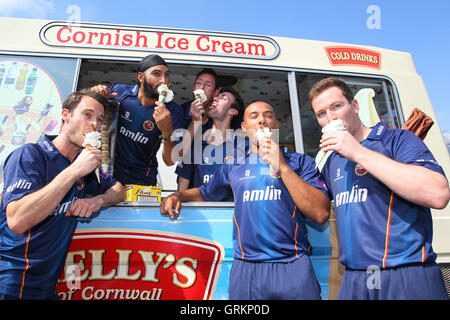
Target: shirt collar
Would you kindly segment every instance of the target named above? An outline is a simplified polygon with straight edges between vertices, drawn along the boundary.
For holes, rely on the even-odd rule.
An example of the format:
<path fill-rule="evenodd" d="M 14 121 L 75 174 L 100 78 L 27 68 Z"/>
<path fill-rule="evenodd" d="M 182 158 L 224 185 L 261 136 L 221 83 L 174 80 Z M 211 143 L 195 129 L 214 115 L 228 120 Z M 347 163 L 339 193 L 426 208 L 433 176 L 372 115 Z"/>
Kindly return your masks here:
<path fill-rule="evenodd" d="M 382 139 L 388 128 L 381 122 L 378 122 L 372 129 L 367 138 L 367 139 L 372 140 L 378 140 Z"/>
<path fill-rule="evenodd" d="M 44 135 L 42 139 L 38 144 L 42 149 L 49 157 L 49 158 L 53 160 L 55 158 L 60 154 L 59 150 L 56 148 L 52 142 L 52 140 L 57 136 L 50 136 Z"/>

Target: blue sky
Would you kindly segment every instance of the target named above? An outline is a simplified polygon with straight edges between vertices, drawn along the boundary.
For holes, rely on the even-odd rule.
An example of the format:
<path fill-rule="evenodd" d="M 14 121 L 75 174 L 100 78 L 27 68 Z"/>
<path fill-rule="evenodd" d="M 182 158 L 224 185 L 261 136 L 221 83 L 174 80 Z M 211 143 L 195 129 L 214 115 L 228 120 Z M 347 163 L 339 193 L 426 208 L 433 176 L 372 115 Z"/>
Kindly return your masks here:
<path fill-rule="evenodd" d="M 450 0 L 415 1 L 397 0 L 323 0 L 319 1 L 289 0 L 270 1 L 266 0 L 227 0 L 223 1 L 149 0 L 108 1 L 42 0 L 0 0 L 0 16 L 35 18 L 62 20 L 79 17 L 83 21 L 182 28 L 245 33 L 329 41 L 375 46 L 412 53 L 418 72 L 422 77 L 426 86 L 442 131 L 450 133 L 450 110 L 448 94 L 450 90 Z M 379 29 L 368 29 L 367 23 L 374 11 L 366 12 L 370 5 L 378 6 L 380 12 Z M 123 3 L 128 4 L 125 9 Z"/>

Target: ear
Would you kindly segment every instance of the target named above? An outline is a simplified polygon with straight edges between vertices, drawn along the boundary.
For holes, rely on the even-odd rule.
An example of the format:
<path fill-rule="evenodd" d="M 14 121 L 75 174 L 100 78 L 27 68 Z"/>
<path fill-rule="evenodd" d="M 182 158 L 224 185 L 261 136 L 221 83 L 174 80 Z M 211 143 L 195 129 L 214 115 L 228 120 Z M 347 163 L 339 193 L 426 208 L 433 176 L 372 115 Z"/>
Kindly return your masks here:
<path fill-rule="evenodd" d="M 245 131 L 247 130 L 245 122 L 241 122 L 241 127 L 243 132 L 247 132 Z"/>
<path fill-rule="evenodd" d="M 63 108 L 62 111 L 62 120 L 65 124 L 67 121 L 70 117 L 70 111 L 67 109 Z"/>
<path fill-rule="evenodd" d="M 357 100 L 355 99 L 354 99 L 351 104 L 353 108 L 354 109 L 356 114 L 360 113 L 359 112 L 359 105 Z"/>
<path fill-rule="evenodd" d="M 143 72 L 138 72 L 138 76 L 139 86 L 141 86 L 144 82 L 144 76 Z"/>
<path fill-rule="evenodd" d="M 232 116 L 232 117 L 237 115 L 238 113 L 238 111 L 236 109 L 232 108 L 228 111 L 228 114 Z"/>

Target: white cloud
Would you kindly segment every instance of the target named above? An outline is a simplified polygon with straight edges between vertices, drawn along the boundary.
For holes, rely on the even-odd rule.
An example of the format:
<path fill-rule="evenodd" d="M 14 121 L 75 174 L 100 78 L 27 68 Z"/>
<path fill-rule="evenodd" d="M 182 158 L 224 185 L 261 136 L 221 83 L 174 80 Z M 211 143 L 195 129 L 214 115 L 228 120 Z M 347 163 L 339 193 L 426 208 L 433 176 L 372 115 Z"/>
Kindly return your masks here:
<path fill-rule="evenodd" d="M 46 18 L 48 13 L 52 13 L 55 11 L 53 2 L 48 0 L 0 0 L 0 16 L 18 17 L 33 18 Z"/>

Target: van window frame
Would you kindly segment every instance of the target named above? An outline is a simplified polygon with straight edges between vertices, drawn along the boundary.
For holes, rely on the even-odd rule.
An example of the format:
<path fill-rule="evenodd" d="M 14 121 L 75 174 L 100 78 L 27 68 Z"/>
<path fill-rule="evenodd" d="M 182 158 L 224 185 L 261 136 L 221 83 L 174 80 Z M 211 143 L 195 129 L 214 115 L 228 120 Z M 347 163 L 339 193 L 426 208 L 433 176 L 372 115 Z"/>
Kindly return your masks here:
<path fill-rule="evenodd" d="M 337 76 L 343 76 L 382 81 L 383 89 L 387 95 L 389 93 L 387 83 L 391 87 L 394 106 L 391 105 L 390 101 L 387 101 L 387 105 L 390 112 L 395 108 L 401 126 L 405 121 L 403 110 L 397 87 L 394 81 L 388 75 L 359 72 L 350 72 L 325 69 L 312 69 L 277 66 L 273 66 L 262 64 L 255 64 L 224 62 L 215 62 L 199 60 L 165 58 L 166 62 L 170 64 L 177 64 L 200 65 L 206 67 L 229 67 L 246 69 L 278 71 L 285 72 L 288 80 L 288 86 L 292 118 L 295 144 L 295 151 L 299 153 L 304 153 L 303 134 L 300 113 L 300 107 L 298 94 L 296 77 L 297 73 L 322 74 Z M 110 56 L 62 54 L 46 53 L 21 52 L 1 51 L 2 54 L 31 56 L 40 57 L 75 58 L 77 61 L 76 71 L 74 75 L 73 87 L 73 91 L 76 91 L 80 75 L 81 65 L 84 59 L 88 59 L 102 61 L 139 62 L 142 57 L 126 57 Z M 207 202 L 217 207 L 229 207 L 231 202 Z M 125 202 L 121 205 L 134 205 L 143 206 L 142 202 Z M 196 206 L 193 202 L 190 206 Z M 157 204 L 145 204 L 153 206 Z"/>

